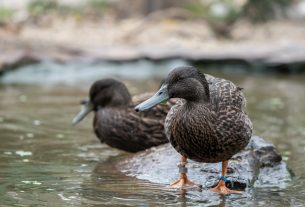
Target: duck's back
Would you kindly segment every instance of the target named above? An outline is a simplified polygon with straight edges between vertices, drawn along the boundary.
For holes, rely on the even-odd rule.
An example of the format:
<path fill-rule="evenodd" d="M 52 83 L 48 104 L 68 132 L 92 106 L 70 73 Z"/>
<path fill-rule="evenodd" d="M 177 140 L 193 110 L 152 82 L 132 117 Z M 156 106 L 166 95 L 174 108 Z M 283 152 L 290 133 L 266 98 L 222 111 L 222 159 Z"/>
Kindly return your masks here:
<path fill-rule="evenodd" d="M 252 124 L 250 120 L 245 111 L 246 105 L 246 99 L 242 91 L 242 89 L 230 81 L 225 79 L 213 77 L 213 76 L 206 74 L 206 78 L 209 84 L 211 106 L 215 113 L 217 118 L 219 129 L 221 131 L 224 133 L 240 135 L 246 137 L 244 138 L 251 137 L 252 133 Z M 227 124 L 233 122 L 236 124 Z M 233 130 L 237 130 L 234 134 Z"/>
<path fill-rule="evenodd" d="M 228 80 L 211 76 L 212 75 L 205 74 L 205 76 L 207 80 L 209 85 L 210 97 L 210 101 L 214 111 L 216 112 L 228 106 L 236 107 L 236 108 L 241 110 L 244 112 L 246 104 L 246 100 L 242 92 L 242 88 L 236 86 L 235 84 Z"/>

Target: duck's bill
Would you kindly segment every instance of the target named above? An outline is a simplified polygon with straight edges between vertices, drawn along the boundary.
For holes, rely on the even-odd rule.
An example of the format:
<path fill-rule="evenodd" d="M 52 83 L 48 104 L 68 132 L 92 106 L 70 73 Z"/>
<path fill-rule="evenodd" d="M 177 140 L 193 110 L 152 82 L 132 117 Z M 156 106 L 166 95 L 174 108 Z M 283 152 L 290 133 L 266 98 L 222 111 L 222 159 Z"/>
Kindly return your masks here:
<path fill-rule="evenodd" d="M 158 104 L 165 101 L 169 99 L 167 87 L 167 85 L 162 85 L 158 92 L 150 98 L 147 100 L 136 106 L 135 109 L 137 111 L 144 111 L 152 108 Z"/>
<path fill-rule="evenodd" d="M 86 115 L 92 111 L 93 111 L 93 104 L 89 101 L 85 102 L 87 103 L 83 103 L 83 105 L 81 111 L 73 118 L 72 123 L 74 125 L 78 124 L 81 120 L 83 120 Z"/>

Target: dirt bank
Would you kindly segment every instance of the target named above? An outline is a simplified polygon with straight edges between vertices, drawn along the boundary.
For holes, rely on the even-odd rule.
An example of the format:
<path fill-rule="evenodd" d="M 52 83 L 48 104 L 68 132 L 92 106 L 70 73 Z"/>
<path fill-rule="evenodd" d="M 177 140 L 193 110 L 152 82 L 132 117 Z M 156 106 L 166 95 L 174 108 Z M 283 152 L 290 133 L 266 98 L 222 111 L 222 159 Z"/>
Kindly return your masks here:
<path fill-rule="evenodd" d="M 54 20 L 43 26 L 36 26 L 28 24 L 19 27 L 7 25 L 0 28 L 0 67 L 3 71 L 15 58 L 17 62 L 26 57 L 30 60 L 53 59 L 61 61 L 68 61 L 74 58 L 81 58 L 85 57 L 119 61 L 133 60 L 143 58 L 156 60 L 170 58 L 181 58 L 193 61 L 208 61 L 237 60 L 249 62 L 259 62 L 270 65 L 305 64 L 305 25 L 299 22 L 278 21 L 255 25 L 245 22 L 240 22 L 225 29 L 229 30 L 229 37 L 224 38 L 217 35 L 210 25 L 203 20 L 171 17 L 161 19 L 156 15 L 141 19 L 128 19 L 120 21 L 105 18 L 98 22 L 79 22 L 74 19 Z M 19 56 L 15 54 L 25 54 Z M 226 24 L 221 26 L 225 28 Z"/>

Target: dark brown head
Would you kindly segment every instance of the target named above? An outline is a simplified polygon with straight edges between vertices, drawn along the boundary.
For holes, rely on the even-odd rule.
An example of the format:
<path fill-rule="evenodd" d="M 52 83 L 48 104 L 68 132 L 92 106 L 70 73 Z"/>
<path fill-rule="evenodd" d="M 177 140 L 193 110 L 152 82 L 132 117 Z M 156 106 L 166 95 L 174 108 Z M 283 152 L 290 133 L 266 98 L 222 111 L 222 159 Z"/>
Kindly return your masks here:
<path fill-rule="evenodd" d="M 190 102 L 210 102 L 209 90 L 209 86 L 204 74 L 199 71 L 195 68 L 190 66 L 181 66 L 183 67 L 178 67 L 174 69 L 170 72 L 162 85 L 159 90 L 156 94 L 146 101 L 136 106 L 135 110 L 140 111 L 146 110 L 151 108 L 163 101 L 172 98 L 182 98 Z"/>
<path fill-rule="evenodd" d="M 103 79 L 95 82 L 91 87 L 89 93 L 90 102 L 93 104 L 94 108 L 95 111 L 100 108 L 107 107 L 112 106 L 110 107 L 115 107 L 128 105 L 131 101 L 131 96 L 128 90 L 125 85 L 121 82 L 113 79 Z"/>
<path fill-rule="evenodd" d="M 183 67 L 178 67 L 171 71 L 168 76 L 164 83 L 165 84 L 167 85 L 169 98 L 182 98 L 187 100 L 188 101 L 197 101 L 202 100 L 208 102 L 209 100 L 209 88 L 205 75 L 195 68 L 191 66 L 181 66 Z"/>
<path fill-rule="evenodd" d="M 103 79 L 95 82 L 91 87 L 89 93 L 89 100 L 87 101 L 83 101 L 82 103 L 84 107 L 83 108 L 75 117 L 71 123 L 76 124 L 80 122 L 88 113 L 92 111 L 96 111 L 101 108 L 110 107 L 118 107 L 125 106 L 129 105 L 131 101 L 131 97 L 129 92 L 125 85 L 123 83 L 113 79 Z"/>

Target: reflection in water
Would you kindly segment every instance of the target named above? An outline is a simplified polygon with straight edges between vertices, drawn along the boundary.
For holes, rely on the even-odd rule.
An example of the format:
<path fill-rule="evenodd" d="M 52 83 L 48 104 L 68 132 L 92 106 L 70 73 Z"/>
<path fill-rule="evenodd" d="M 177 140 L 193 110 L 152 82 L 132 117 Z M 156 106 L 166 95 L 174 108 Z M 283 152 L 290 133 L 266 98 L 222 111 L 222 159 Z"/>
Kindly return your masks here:
<path fill-rule="evenodd" d="M 188 191 L 183 189 L 180 189 L 179 192 L 180 193 L 179 196 L 180 200 L 179 198 L 180 205 L 178 206 L 184 207 L 189 206 L 189 203 L 187 201 Z M 215 205 L 212 206 L 222 207 L 225 207 L 226 205 L 226 200 L 228 196 L 229 195 L 218 195 L 218 198 L 215 199 L 216 202 L 219 202 Z M 228 202 L 230 203 L 230 198 Z M 207 204 L 211 202 L 210 201 L 208 202 L 207 203 Z M 198 192 L 202 192 L 201 190 Z M 204 193 L 206 193 L 205 191 Z"/>
<path fill-rule="evenodd" d="M 305 201 L 305 171 L 304 167 L 305 159 L 305 104 L 305 76 L 288 76 L 282 77 L 268 76 L 230 75 L 221 73 L 217 75 L 234 80 L 239 85 L 245 88 L 245 92 L 248 99 L 248 112 L 254 123 L 255 133 L 274 143 L 297 176 L 287 188 L 274 187 L 260 188 L 251 187 L 242 195 L 231 195 L 223 197 L 205 190 L 200 191 L 196 190 L 184 191 L 169 188 L 166 183 L 158 185 L 126 176 L 116 170 L 115 165 L 116 160 L 129 155 L 99 143 L 93 134 L 91 125 L 92 115 L 86 118 L 83 123 L 76 127 L 70 125 L 72 118 L 79 109 L 79 101 L 86 97 L 88 88 L 91 82 L 90 76 L 81 87 L 74 87 L 69 86 L 61 87 L 49 85 L 48 87 L 4 85 L 0 86 L 0 191 L 1 206 L 17 206 L 72 206 L 165 206 L 294 206 L 302 206 Z M 150 90 L 156 90 L 161 76 L 157 74 L 156 78 L 135 80 L 124 76 L 124 81 L 134 94 Z M 163 67 L 168 69 L 168 64 Z"/>

